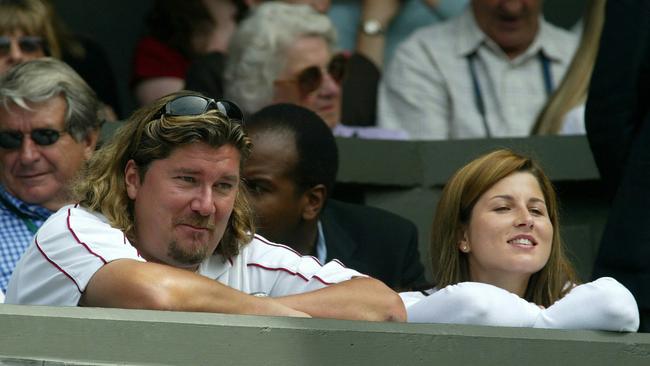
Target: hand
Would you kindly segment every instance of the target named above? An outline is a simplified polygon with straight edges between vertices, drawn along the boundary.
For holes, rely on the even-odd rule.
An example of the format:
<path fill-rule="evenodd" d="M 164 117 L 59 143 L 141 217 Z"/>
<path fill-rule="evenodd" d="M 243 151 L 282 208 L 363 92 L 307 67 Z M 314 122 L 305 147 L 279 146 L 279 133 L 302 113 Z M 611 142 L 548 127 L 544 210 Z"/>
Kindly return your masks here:
<path fill-rule="evenodd" d="M 263 298 L 256 298 L 262 300 L 265 304 L 265 310 L 259 315 L 262 315 L 292 317 L 311 318 L 311 315 L 301 311 L 296 310 L 290 307 L 283 304 L 272 298 L 268 297 Z"/>

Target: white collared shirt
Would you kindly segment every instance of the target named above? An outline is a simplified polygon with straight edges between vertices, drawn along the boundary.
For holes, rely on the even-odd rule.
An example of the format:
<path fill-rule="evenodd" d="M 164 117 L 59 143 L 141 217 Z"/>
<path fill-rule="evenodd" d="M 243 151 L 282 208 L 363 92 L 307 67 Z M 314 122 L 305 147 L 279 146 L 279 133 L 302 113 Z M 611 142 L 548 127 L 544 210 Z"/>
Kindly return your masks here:
<path fill-rule="evenodd" d="M 512 60 L 490 39 L 478 28 L 470 6 L 462 15 L 449 21 L 421 29 L 415 33 L 399 47 L 380 84 L 378 107 L 378 125 L 385 128 L 406 130 L 412 139 L 431 140 L 478 138 L 486 137 L 486 131 L 476 104 L 473 82 L 469 70 L 468 56 L 476 51 L 475 63 L 478 81 L 485 104 L 486 118 L 491 136 L 496 137 L 528 136 L 537 115 L 548 98 L 539 57 L 541 51 L 550 61 L 550 72 L 553 86 L 558 86 L 571 60 L 577 44 L 577 36 L 552 25 L 540 18 L 540 27 L 536 38 L 526 51 Z"/>
<path fill-rule="evenodd" d="M 16 267 L 10 280 L 5 303 L 60 306 L 76 306 L 92 276 L 105 264 L 118 259 L 144 260 L 120 230 L 112 227 L 103 215 L 75 205 L 70 205 L 62 208 L 50 217 L 42 226 Z M 283 296 L 311 291 L 362 275 L 335 260 L 323 265 L 314 257 L 301 255 L 288 247 L 270 242 L 257 234 L 250 243 L 241 247 L 239 255 L 228 259 L 218 254 L 211 255 L 200 264 L 198 273 L 249 294 L 262 293 L 271 296 Z"/>

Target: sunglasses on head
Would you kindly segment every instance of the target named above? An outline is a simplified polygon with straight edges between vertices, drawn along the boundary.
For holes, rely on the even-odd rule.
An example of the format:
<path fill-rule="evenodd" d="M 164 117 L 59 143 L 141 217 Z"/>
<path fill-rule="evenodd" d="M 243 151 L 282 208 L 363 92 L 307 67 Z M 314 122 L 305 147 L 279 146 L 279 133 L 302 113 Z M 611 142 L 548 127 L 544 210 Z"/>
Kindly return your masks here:
<path fill-rule="evenodd" d="M 316 66 L 310 66 L 301 71 L 294 80 L 285 80 L 283 81 L 297 82 L 300 92 L 303 96 L 311 93 L 317 90 L 321 86 L 324 76 L 320 67 Z M 327 66 L 327 71 L 331 78 L 338 84 L 340 84 L 345 76 L 347 61 L 347 57 L 342 54 L 336 54 L 330 61 Z"/>
<path fill-rule="evenodd" d="M 243 124 L 243 114 L 240 108 L 233 102 L 226 100 L 216 100 L 198 95 L 183 95 L 175 98 L 168 102 L 154 115 L 154 119 L 158 119 L 162 116 L 191 116 L 203 114 L 211 110 L 215 110 L 231 120 L 236 120 Z"/>
<path fill-rule="evenodd" d="M 48 128 L 33 129 L 29 134 L 31 138 L 37 145 L 44 146 L 51 145 L 58 141 L 61 135 L 66 133 L 66 131 L 60 131 Z M 22 132 L 13 130 L 11 131 L 6 130 L 4 131 L 0 131 L 0 147 L 6 149 L 12 150 L 19 149 L 22 145 L 24 135 Z"/>
<path fill-rule="evenodd" d="M 40 51 L 44 51 L 44 42 L 42 37 L 36 36 L 23 36 L 17 38 L 17 43 L 22 53 L 28 54 L 32 54 Z M 7 36 L 0 36 L 0 55 L 5 56 L 9 54 L 11 49 L 12 38 Z"/>

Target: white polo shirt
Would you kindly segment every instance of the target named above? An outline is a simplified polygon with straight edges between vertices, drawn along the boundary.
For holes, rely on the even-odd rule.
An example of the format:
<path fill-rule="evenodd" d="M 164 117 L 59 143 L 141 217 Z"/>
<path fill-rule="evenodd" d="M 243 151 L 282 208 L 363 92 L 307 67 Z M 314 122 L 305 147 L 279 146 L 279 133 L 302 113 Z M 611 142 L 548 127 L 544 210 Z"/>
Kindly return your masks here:
<path fill-rule="evenodd" d="M 117 259 L 129 259 L 145 261 L 127 239 L 122 231 L 111 226 L 103 215 L 76 205 L 70 205 L 62 208 L 48 219 L 38 231 L 29 247 L 19 262 L 10 280 L 6 296 L 6 303 L 63 306 L 76 306 L 93 274 L 105 264 Z M 281 296 L 311 291 L 361 275 L 356 271 L 347 268 L 336 260 L 323 265 L 312 256 L 302 256 L 288 247 L 270 242 L 258 235 L 251 242 L 241 248 L 238 256 L 227 259 L 217 253 L 200 263 L 198 273 L 241 291 L 248 293 L 262 292 L 271 296 Z"/>

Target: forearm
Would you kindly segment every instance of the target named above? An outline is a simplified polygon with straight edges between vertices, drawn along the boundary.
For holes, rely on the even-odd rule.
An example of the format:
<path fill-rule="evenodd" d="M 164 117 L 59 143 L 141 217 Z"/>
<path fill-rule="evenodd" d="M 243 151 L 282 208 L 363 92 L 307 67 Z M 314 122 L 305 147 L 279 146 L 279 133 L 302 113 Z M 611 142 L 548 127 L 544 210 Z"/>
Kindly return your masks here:
<path fill-rule="evenodd" d="M 406 313 L 402 302 L 398 295 L 381 282 L 372 278 L 358 277 L 314 291 L 306 293 L 276 298 L 281 304 L 308 314 L 313 317 L 376 321 L 405 321 Z"/>
<path fill-rule="evenodd" d="M 407 310 L 409 322 L 431 323 L 466 324 L 495 326 L 532 327 L 541 309 L 535 305 L 526 301 L 518 296 L 498 287 L 478 282 L 465 282 L 445 287 L 430 295 L 409 307 Z"/>
<path fill-rule="evenodd" d="M 91 279 L 79 304 L 85 306 L 129 308 L 139 309 L 204 312 L 280 316 L 307 316 L 272 299 L 255 297 L 236 290 L 206 277 L 183 270 L 159 264 L 137 262 L 130 260 L 117 260 L 102 267 Z"/>
<path fill-rule="evenodd" d="M 383 65 L 384 51 L 386 40 L 385 32 L 388 26 L 397 13 L 400 6 L 399 0 L 363 0 L 362 5 L 361 24 L 368 20 L 374 20 L 379 22 L 384 32 L 372 35 L 365 34 L 361 29 L 358 31 L 356 51 L 369 58 L 380 70 Z"/>
<path fill-rule="evenodd" d="M 541 312 L 533 327 L 539 328 L 607 330 L 612 331 L 636 331 L 639 326 L 639 316 L 636 301 L 630 292 L 622 285 L 612 278 L 604 277 L 597 280 L 577 286 L 550 307 Z"/>

